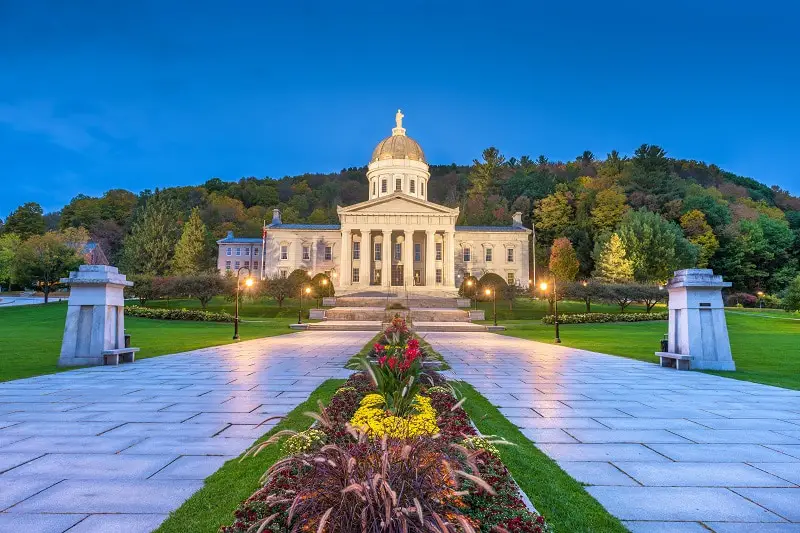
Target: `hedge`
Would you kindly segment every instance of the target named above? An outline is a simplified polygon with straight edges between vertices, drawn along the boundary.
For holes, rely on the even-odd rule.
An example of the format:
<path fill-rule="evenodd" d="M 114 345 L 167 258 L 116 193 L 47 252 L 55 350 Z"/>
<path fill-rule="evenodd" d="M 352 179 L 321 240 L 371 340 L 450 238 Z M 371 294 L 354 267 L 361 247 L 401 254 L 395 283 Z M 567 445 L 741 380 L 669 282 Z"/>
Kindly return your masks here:
<path fill-rule="evenodd" d="M 623 322 L 633 322 L 663 320 L 668 320 L 669 315 L 667 311 L 659 313 L 594 313 L 572 314 L 559 314 L 559 324 L 575 324 L 598 323 Z M 547 315 L 541 319 L 544 324 L 554 324 L 554 319 L 553 315 Z"/>
<path fill-rule="evenodd" d="M 235 317 L 225 312 L 213 312 L 183 308 L 179 309 L 150 308 L 134 305 L 125 306 L 125 313 L 130 316 L 134 316 L 142 318 L 169 320 L 203 321 L 208 322 L 233 322 Z"/>

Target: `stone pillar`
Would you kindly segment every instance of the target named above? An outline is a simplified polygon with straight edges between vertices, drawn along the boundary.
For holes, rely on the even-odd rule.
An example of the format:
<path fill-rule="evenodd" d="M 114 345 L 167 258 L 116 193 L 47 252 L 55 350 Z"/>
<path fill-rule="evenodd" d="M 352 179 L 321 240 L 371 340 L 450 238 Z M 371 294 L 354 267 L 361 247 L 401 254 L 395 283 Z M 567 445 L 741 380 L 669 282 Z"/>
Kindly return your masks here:
<path fill-rule="evenodd" d="M 731 286 L 731 282 L 725 282 L 710 269 L 689 269 L 677 271 L 668 284 L 669 300 L 668 351 L 672 353 L 691 356 L 690 369 L 735 370 L 735 365 L 732 357 L 722 297 L 721 290 Z"/>
<path fill-rule="evenodd" d="M 425 285 L 432 288 L 435 284 L 435 230 L 426 230 L 425 264 Z"/>
<path fill-rule="evenodd" d="M 445 287 L 449 289 L 455 288 L 455 240 L 453 231 L 448 231 L 446 234 L 445 256 L 446 260 L 446 270 L 444 274 L 445 280 Z"/>
<path fill-rule="evenodd" d="M 391 284 L 391 267 L 393 250 L 392 249 L 392 243 L 391 230 L 384 229 L 382 232 L 383 239 L 382 250 L 382 286 L 388 288 Z"/>
<path fill-rule="evenodd" d="M 318 253 L 319 239 L 316 237 L 312 239 L 311 252 L 312 269 L 311 274 L 312 278 L 317 272 L 317 259 Z"/>
<path fill-rule="evenodd" d="M 351 283 L 351 263 L 352 252 L 351 245 L 351 230 L 348 228 L 342 228 L 342 247 L 340 264 L 341 266 L 341 272 L 339 278 L 341 288 L 347 288 Z"/>
<path fill-rule="evenodd" d="M 413 287 L 413 231 L 405 230 L 404 233 L 403 256 L 404 268 L 404 285 L 407 287 Z"/>
<path fill-rule="evenodd" d="M 70 272 L 69 277 L 60 281 L 70 285 L 70 293 L 64 333 L 58 366 L 104 365 L 103 350 L 124 348 L 124 288 L 132 286 L 133 282 L 127 281 L 125 275 L 119 273 L 116 267 L 101 265 L 80 265 L 78 272 Z"/>
<path fill-rule="evenodd" d="M 371 271 L 372 242 L 370 230 L 361 228 L 360 261 L 360 285 L 367 287 L 370 285 Z"/>

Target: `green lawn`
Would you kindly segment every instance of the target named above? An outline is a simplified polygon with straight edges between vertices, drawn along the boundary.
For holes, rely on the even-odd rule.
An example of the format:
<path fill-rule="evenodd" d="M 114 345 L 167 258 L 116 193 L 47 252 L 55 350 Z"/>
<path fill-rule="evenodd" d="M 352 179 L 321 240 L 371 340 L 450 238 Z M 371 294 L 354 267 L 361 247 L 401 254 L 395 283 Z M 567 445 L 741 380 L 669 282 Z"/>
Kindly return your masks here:
<path fill-rule="evenodd" d="M 300 305 L 300 300 L 295 298 L 284 300 L 283 305 L 279 307 L 276 301 L 263 299 L 252 299 L 244 296 L 240 301 L 240 316 L 250 318 L 297 318 Z M 153 300 L 145 302 L 147 307 L 160 308 L 175 308 L 202 309 L 198 299 L 178 299 L 176 300 Z M 235 303 L 230 299 L 219 296 L 212 299 L 208 304 L 206 310 L 216 312 L 224 311 L 234 315 Z M 303 303 L 304 316 L 307 316 L 308 309 L 316 306 L 316 299 L 308 299 L 304 298 Z M 129 300 L 129 304 L 138 304 L 137 300 Z"/>
<path fill-rule="evenodd" d="M 59 357 L 67 307 L 66 303 L 52 303 L 50 304 L 0 308 L 0 381 L 12 380 L 60 371 L 57 362 Z M 126 331 L 132 335 L 132 345 L 142 348 L 136 358 L 145 358 L 233 342 L 233 324 L 198 322 L 153 320 L 126 316 Z M 287 325 L 297 319 L 292 317 L 259 318 L 257 322 L 245 322 L 240 325 L 240 337 L 244 340 L 276 335 L 291 332 Z"/>
<path fill-rule="evenodd" d="M 733 355 L 737 368 L 737 372 L 711 372 L 723 376 L 800 390 L 800 322 L 784 312 L 756 313 L 728 310 L 726 315 Z M 667 330 L 667 321 L 654 322 L 595 324 L 561 325 L 560 332 L 562 343 L 567 346 L 628 357 L 654 363 L 659 362 L 653 353 L 660 350 L 659 341 Z M 510 320 L 500 322 L 507 327 L 505 334 L 527 339 L 545 342 L 554 342 L 554 326 L 544 326 L 539 320 Z"/>
<path fill-rule="evenodd" d="M 499 321 L 514 320 L 539 320 L 548 313 L 548 302 L 544 300 L 533 300 L 529 298 L 518 298 L 513 303 L 513 309 L 509 308 L 509 301 L 496 301 L 497 316 Z M 574 301 L 559 301 L 558 308 L 560 313 L 586 313 L 586 308 L 584 302 Z M 619 306 L 592 302 L 591 307 L 591 312 L 616 313 L 620 312 Z M 489 302 L 478 302 L 478 308 L 485 310 L 486 319 L 492 319 L 493 303 Z M 631 304 L 626 308 L 625 313 L 646 312 L 645 306 L 638 304 Z M 652 312 L 657 312 L 665 310 L 664 304 L 659 304 Z"/>

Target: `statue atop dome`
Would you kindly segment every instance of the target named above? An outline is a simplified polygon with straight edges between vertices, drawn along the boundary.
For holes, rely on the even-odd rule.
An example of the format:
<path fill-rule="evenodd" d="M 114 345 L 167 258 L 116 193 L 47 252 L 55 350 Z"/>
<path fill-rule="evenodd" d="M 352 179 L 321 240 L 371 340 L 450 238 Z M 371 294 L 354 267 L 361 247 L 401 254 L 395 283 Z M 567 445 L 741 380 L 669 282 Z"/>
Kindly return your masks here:
<path fill-rule="evenodd" d="M 392 129 L 392 136 L 405 136 L 406 129 L 402 127 L 402 121 L 404 116 L 400 109 L 398 109 L 395 117 L 396 123 L 396 127 Z"/>

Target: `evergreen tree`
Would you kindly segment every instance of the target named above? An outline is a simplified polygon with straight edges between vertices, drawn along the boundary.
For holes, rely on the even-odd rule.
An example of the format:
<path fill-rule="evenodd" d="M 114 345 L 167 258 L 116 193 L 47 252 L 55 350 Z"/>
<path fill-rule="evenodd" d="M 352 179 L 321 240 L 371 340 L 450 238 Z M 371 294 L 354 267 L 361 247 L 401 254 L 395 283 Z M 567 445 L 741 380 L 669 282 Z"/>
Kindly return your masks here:
<path fill-rule="evenodd" d="M 171 202 L 166 199 L 163 194 L 157 193 L 148 199 L 133 224 L 130 235 L 125 239 L 122 266 L 127 274 L 147 274 L 155 276 L 165 276 L 169 271 L 177 239 L 177 213 Z"/>
<path fill-rule="evenodd" d="M 200 217 L 198 208 L 194 208 L 188 220 L 184 225 L 181 236 L 175 248 L 175 252 L 172 263 L 172 273 L 177 275 L 188 274 L 196 274 L 209 269 L 208 232 Z"/>
<path fill-rule="evenodd" d="M 788 286 L 788 287 L 782 301 L 784 309 L 788 311 L 800 311 L 800 275 L 796 276 Z"/>
<path fill-rule="evenodd" d="M 609 282 L 616 283 L 622 283 L 631 281 L 634 276 L 633 262 L 627 258 L 627 253 L 624 243 L 617 233 L 613 233 L 602 247 L 595 263 L 595 276 Z"/>
<path fill-rule="evenodd" d="M 17 234 L 21 240 L 25 240 L 33 235 L 41 235 L 45 233 L 46 229 L 46 223 L 43 214 L 42 208 L 38 203 L 32 202 L 28 202 L 19 207 L 8 216 L 5 222 L 4 228 L 4 232 Z"/>
<path fill-rule="evenodd" d="M 479 196 L 496 193 L 500 183 L 500 173 L 504 166 L 506 160 L 496 147 L 489 147 L 482 152 L 483 162 L 476 160 L 473 161 L 473 167 L 469 175 L 469 181 L 471 185 L 469 192 L 469 196 Z"/>

